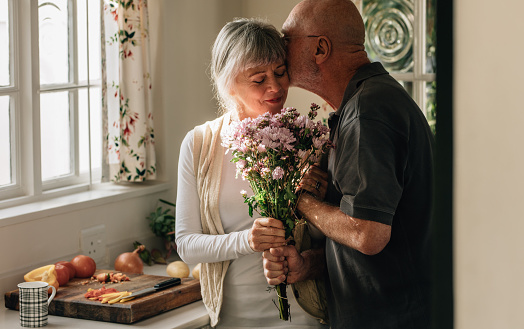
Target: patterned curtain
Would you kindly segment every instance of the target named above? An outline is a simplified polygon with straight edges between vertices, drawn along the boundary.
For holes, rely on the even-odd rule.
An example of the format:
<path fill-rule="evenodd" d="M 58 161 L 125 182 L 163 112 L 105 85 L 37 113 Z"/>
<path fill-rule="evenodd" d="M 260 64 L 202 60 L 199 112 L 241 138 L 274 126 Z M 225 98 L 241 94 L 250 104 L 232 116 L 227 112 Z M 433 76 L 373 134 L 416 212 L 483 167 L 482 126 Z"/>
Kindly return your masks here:
<path fill-rule="evenodd" d="M 102 18 L 102 62 L 103 70 L 102 75 L 104 142 L 104 168 L 102 173 L 103 181 L 143 181 L 156 178 L 156 161 L 155 156 L 151 90 L 148 18 L 147 0 L 102 0 L 103 11 Z"/>

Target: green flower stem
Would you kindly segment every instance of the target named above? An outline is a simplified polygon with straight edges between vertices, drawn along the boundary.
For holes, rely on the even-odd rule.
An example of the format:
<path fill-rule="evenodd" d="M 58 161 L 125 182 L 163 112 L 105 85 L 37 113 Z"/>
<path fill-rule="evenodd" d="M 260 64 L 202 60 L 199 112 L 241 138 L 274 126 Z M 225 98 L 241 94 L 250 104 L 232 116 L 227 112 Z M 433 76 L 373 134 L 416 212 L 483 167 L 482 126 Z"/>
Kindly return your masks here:
<path fill-rule="evenodd" d="M 287 297 L 286 287 L 287 288 L 285 283 L 282 283 L 276 286 L 275 287 L 277 292 L 278 300 L 279 315 L 281 320 L 288 321 L 289 317 L 289 313 L 290 309 Z"/>

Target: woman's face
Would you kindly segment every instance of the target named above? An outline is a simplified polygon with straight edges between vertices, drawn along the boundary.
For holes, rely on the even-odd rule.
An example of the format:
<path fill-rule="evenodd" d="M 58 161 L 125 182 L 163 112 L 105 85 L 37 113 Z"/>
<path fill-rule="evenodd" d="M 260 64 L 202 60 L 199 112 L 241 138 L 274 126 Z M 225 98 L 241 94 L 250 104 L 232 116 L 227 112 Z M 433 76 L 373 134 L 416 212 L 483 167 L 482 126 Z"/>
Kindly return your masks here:
<path fill-rule="evenodd" d="M 249 117 L 254 118 L 267 112 L 274 114 L 279 113 L 284 106 L 287 96 L 289 85 L 289 80 L 285 63 L 283 61 L 264 66 L 258 66 L 240 72 L 235 79 L 231 93 L 239 106 L 238 115 L 240 120 Z"/>

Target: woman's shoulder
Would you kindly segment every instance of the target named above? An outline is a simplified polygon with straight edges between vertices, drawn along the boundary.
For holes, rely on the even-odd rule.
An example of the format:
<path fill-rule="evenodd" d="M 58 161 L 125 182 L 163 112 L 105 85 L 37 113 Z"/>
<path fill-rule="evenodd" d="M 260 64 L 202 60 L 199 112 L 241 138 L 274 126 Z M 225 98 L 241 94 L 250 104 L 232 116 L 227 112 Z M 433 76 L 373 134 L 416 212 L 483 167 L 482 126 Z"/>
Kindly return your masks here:
<path fill-rule="evenodd" d="M 196 126 L 193 130 L 204 130 L 208 128 L 212 129 L 210 130 L 215 130 L 219 127 L 220 127 L 222 123 L 226 117 L 229 118 L 230 114 L 227 112 L 218 117 L 218 118 L 211 120 Z"/>

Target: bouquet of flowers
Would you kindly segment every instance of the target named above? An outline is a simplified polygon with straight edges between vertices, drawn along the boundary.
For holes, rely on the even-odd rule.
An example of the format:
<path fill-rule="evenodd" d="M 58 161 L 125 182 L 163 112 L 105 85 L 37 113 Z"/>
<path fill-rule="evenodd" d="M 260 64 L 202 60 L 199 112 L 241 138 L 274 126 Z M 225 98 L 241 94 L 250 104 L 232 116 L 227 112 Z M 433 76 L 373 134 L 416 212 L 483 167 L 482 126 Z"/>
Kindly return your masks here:
<path fill-rule="evenodd" d="M 222 145 L 232 152 L 233 157 L 232 161 L 236 163 L 237 175 L 248 180 L 253 192 L 253 196 L 248 196 L 246 191 L 240 191 L 249 207 L 249 215 L 253 217 L 253 210 L 257 211 L 261 216 L 279 219 L 283 222 L 286 233 L 286 238 L 292 237 L 294 227 L 299 220 L 295 213 L 296 204 L 298 199 L 296 191 L 302 178 L 311 165 L 319 162 L 321 155 L 327 151 L 331 144 L 328 139 L 329 129 L 320 121 L 314 122 L 319 106 L 313 103 L 307 116 L 301 115 L 293 108 L 285 108 L 278 114 L 273 115 L 268 112 L 256 118 L 247 118 L 241 121 L 232 123 L 222 137 Z M 286 293 L 286 283 L 275 286 L 277 293 L 280 319 L 289 320 L 289 306 Z"/>

